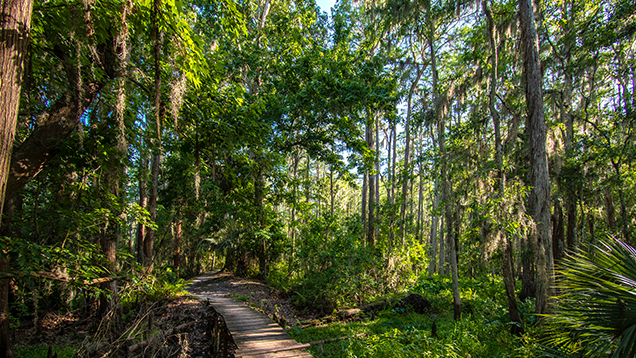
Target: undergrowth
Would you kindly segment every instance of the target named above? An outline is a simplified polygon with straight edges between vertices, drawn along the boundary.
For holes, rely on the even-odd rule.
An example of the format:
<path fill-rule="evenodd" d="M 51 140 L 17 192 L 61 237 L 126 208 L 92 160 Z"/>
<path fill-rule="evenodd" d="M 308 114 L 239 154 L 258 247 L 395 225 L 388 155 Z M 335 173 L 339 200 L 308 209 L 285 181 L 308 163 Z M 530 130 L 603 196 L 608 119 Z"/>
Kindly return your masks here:
<path fill-rule="evenodd" d="M 425 278 L 419 280 L 417 284 L 409 287 L 408 292 L 420 294 L 432 302 L 437 309 L 436 314 L 415 314 L 393 306 L 377 314 L 373 319 L 365 321 L 340 322 L 318 327 L 293 328 L 288 331 L 299 342 L 305 343 L 335 338 L 353 337 L 313 346 L 309 349 L 315 357 L 473 357 L 527 357 L 537 355 L 539 347 L 538 343 L 532 332 L 534 318 L 529 314 L 534 304 L 531 300 L 520 304 L 529 333 L 521 337 L 511 336 L 506 302 L 503 293 L 503 283 L 498 279 L 487 278 L 475 279 L 463 279 L 460 283 L 463 308 L 463 318 L 459 321 L 453 321 L 451 283 L 448 277 Z M 437 325 L 436 337 L 432 336 L 433 321 Z"/>

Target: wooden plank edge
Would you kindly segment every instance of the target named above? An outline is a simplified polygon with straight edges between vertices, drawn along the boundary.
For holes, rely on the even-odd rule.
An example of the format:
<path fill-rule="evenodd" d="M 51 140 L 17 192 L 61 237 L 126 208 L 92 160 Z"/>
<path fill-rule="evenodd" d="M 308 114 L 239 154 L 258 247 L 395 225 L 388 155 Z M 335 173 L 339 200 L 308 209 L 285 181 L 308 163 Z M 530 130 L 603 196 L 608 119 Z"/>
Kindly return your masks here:
<path fill-rule="evenodd" d="M 255 350 L 243 352 L 240 352 L 240 349 L 235 352 L 235 358 L 238 358 L 270 353 L 274 353 L 286 351 L 305 349 L 310 347 L 310 344 L 300 344 L 292 346 L 271 349 L 259 350 Z"/>

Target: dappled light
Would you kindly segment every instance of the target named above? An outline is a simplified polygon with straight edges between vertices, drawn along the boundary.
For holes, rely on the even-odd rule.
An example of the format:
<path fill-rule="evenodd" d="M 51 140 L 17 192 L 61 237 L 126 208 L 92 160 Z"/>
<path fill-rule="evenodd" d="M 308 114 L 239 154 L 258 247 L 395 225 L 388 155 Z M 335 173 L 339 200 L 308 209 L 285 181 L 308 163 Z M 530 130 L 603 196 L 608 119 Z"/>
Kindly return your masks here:
<path fill-rule="evenodd" d="M 636 212 L 636 7 L 633 0 L 340 0 L 335 2 L 311 0 L 3 0 L 0 17 L 0 120 L 0 357 L 346 357 L 636 357 L 634 232 Z"/>

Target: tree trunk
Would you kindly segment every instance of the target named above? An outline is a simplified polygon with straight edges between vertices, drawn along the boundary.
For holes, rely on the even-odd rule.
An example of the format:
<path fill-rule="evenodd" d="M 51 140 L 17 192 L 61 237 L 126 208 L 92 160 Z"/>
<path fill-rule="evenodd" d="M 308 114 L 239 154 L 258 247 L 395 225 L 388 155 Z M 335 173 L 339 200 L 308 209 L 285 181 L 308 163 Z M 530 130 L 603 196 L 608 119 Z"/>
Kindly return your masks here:
<path fill-rule="evenodd" d="M 390 161 L 392 157 L 392 162 L 389 162 L 391 176 L 390 183 L 390 213 L 389 236 L 389 253 L 392 253 L 395 237 L 394 238 L 395 230 L 395 218 L 396 214 L 395 197 L 395 190 L 396 176 L 395 171 L 396 165 L 397 149 L 397 141 L 396 126 L 393 122 L 391 125 L 391 132 L 392 140 L 390 141 L 392 144 L 392 148 L 389 148 L 389 152 L 393 154 L 389 156 Z"/>
<path fill-rule="evenodd" d="M 329 178 L 330 184 L 330 214 L 332 218 L 334 217 L 335 213 L 335 202 L 334 181 L 334 176 L 333 167 L 330 167 L 330 174 Z"/>
<path fill-rule="evenodd" d="M 147 178 L 148 164 L 148 160 L 144 158 L 142 153 L 139 164 L 140 164 L 139 177 L 139 205 L 141 208 L 146 209 L 147 203 L 146 182 Z M 140 222 L 137 223 L 136 238 L 137 261 L 143 265 L 145 259 L 144 248 L 145 226 Z"/>
<path fill-rule="evenodd" d="M 316 176 L 315 180 L 316 186 L 316 204 L 315 217 L 317 221 L 321 215 L 321 189 L 320 178 L 321 180 L 320 171 L 320 162 L 317 160 L 315 163 Z"/>
<path fill-rule="evenodd" d="M 539 54 L 538 37 L 536 29 L 532 0 L 519 0 L 521 32 L 522 33 L 523 73 L 525 88 L 530 154 L 530 184 L 532 188 L 529 198 L 529 210 L 536 226 L 531 235 L 535 248 L 536 262 L 536 278 L 537 286 L 535 311 L 539 314 L 549 313 L 548 302 L 550 295 L 553 272 L 553 265 L 550 217 L 550 188 L 546 147 L 546 127 L 543 100 L 542 75 Z"/>
<path fill-rule="evenodd" d="M 293 160 L 293 197 L 291 219 L 291 228 L 292 250 L 292 256 L 293 258 L 295 255 L 296 227 L 297 225 L 296 222 L 296 205 L 298 198 L 298 185 L 297 180 L 298 176 L 297 174 L 298 166 L 300 159 L 299 155 L 294 155 Z"/>
<path fill-rule="evenodd" d="M 454 320 L 460 320 L 462 312 L 460 295 L 458 277 L 458 263 L 457 259 L 458 253 L 457 243 L 458 235 L 457 228 L 459 224 L 458 222 L 458 217 L 457 208 L 453 209 L 450 205 L 446 205 L 447 237 L 449 248 L 449 255 L 451 270 L 453 300 Z M 445 185 L 448 191 L 452 190 L 449 183 Z M 445 195 L 443 196 L 447 197 L 449 196 Z"/>
<path fill-rule="evenodd" d="M 179 218 L 174 225 L 174 243 L 173 260 L 173 264 L 175 268 L 175 271 L 177 275 L 177 278 L 179 278 L 180 272 L 180 250 L 182 234 L 182 222 Z"/>
<path fill-rule="evenodd" d="M 495 106 L 497 89 L 498 75 L 498 62 L 499 58 L 495 35 L 495 24 L 487 0 L 482 0 L 482 7 L 487 19 L 487 29 L 489 42 L 492 53 L 491 60 L 491 66 L 492 70 L 491 75 L 489 93 L 489 109 L 493 122 L 495 133 L 495 160 L 497 169 L 496 178 L 496 182 L 497 198 L 500 202 L 500 206 L 505 208 L 505 192 L 506 178 L 503 166 L 503 147 L 501 131 L 500 115 Z M 511 326 L 511 334 L 522 334 L 524 331 L 523 322 L 518 308 L 515 290 L 515 283 L 513 267 L 512 244 L 509 237 L 503 228 L 498 227 L 498 236 L 503 236 L 503 248 L 502 271 L 509 309 L 509 314 L 510 320 L 515 323 Z M 509 214 L 505 211 L 502 213 L 504 217 Z"/>
<path fill-rule="evenodd" d="M 438 230 L 439 218 L 437 213 L 439 206 L 439 193 L 437 192 L 438 188 L 438 178 L 436 175 L 434 184 L 433 195 L 433 205 L 431 217 L 430 240 L 431 244 L 430 259 L 429 265 L 428 272 L 429 277 L 431 277 L 435 271 L 436 264 L 437 258 L 437 252 L 438 246 L 437 242 Z"/>
<path fill-rule="evenodd" d="M 366 129 L 367 146 L 372 153 L 373 153 L 374 157 L 373 163 L 367 163 L 369 173 L 368 186 L 369 190 L 368 191 L 368 212 L 367 239 L 367 243 L 368 247 L 375 247 L 375 217 L 376 195 L 376 182 L 374 166 L 375 162 L 375 152 L 374 123 L 373 116 L 369 110 Z"/>
<path fill-rule="evenodd" d="M 608 188 L 606 188 L 603 193 L 604 197 L 606 215 L 607 219 L 607 223 L 609 231 L 613 233 L 616 229 L 615 210 L 612 197 L 611 190 Z"/>
<path fill-rule="evenodd" d="M 265 219 L 264 196 L 265 192 L 264 169 L 261 163 L 262 158 L 260 154 L 257 154 L 254 160 L 257 165 L 256 171 L 254 174 L 254 203 L 256 219 L 256 228 L 263 231 L 265 227 Z M 268 254 L 268 245 L 266 237 L 263 236 L 260 243 L 261 247 L 259 258 L 259 276 L 262 278 L 267 278 L 269 271 L 268 262 L 267 258 Z"/>
<path fill-rule="evenodd" d="M 2 32 L 0 36 L 0 104 L 0 118 L 2 129 L 2 137 L 0 145 L 0 223 L 5 200 L 5 194 L 8 182 L 9 170 L 19 108 L 24 59 L 27 54 L 27 49 L 30 39 L 32 0 L 2 0 L 1 7 L 0 22 L 2 26 Z M 0 357 L 14 357 L 11 349 L 9 320 L 9 307 L 8 296 L 10 288 L 10 279 L 0 280 Z M 6 255 L 8 248 L 2 247 L 0 251 L 0 273 L 9 268 L 9 259 Z"/>
<path fill-rule="evenodd" d="M 405 143 L 404 164 L 402 176 L 403 181 L 402 184 L 402 200 L 400 214 L 400 238 L 403 247 L 405 244 L 406 209 L 409 172 L 410 146 L 411 137 L 410 128 L 412 105 L 412 97 L 419 83 L 419 81 L 423 72 L 423 68 L 418 65 L 416 78 L 411 85 L 409 91 L 407 103 L 407 111 L 405 127 L 406 138 L 405 139 Z"/>
<path fill-rule="evenodd" d="M 6 188 L 18 114 L 22 81 L 24 59 L 27 54 L 27 50 L 30 39 L 31 17 L 33 0 L 2 0 L 1 16 L 2 32 L 0 36 L 0 104 L 0 120 L 2 124 L 2 140 L 0 144 L 0 215 L 3 209 Z"/>
<path fill-rule="evenodd" d="M 576 207 L 577 203 L 576 195 L 569 193 L 566 202 L 567 220 L 566 235 L 567 249 L 571 250 L 575 249 L 576 245 L 576 231 L 577 211 Z"/>
<path fill-rule="evenodd" d="M 558 263 L 565 256 L 565 252 L 566 246 L 564 234 L 564 217 L 562 208 L 559 201 L 555 201 L 554 206 L 554 213 L 552 219 L 553 228 L 552 226 L 553 250 L 553 255 L 555 263 Z"/>
<path fill-rule="evenodd" d="M 366 168 L 363 175 L 362 196 L 362 206 L 361 217 L 363 230 L 362 234 L 362 238 L 363 246 L 366 241 L 367 231 L 367 218 L 368 208 L 367 204 L 368 184 L 368 173 Z"/>
<path fill-rule="evenodd" d="M 375 165 L 375 200 L 376 212 L 380 202 L 380 155 L 379 126 L 379 117 L 376 113 L 375 118 L 375 153 L 374 157 Z M 377 223 L 377 213 L 376 218 L 374 244 L 379 235 L 379 226 Z"/>
<path fill-rule="evenodd" d="M 418 178 L 419 182 L 418 205 L 417 215 L 416 234 L 416 239 L 421 246 L 423 243 L 423 207 L 424 203 L 423 184 L 423 170 L 422 161 L 420 158 L 418 161 Z M 421 159 L 422 154 L 423 142 L 423 128 L 421 128 L 420 131 L 418 155 Z"/>
<path fill-rule="evenodd" d="M 160 153 L 154 153 L 151 159 L 151 170 L 152 184 L 148 200 L 148 207 L 149 217 L 152 222 L 156 222 L 156 215 L 158 191 L 158 181 L 159 171 Z M 149 273 L 153 271 L 153 262 L 154 236 L 155 230 L 150 228 L 146 228 L 143 251 L 144 251 L 144 265 Z M 159 151 L 155 149 L 155 152 Z"/>
<path fill-rule="evenodd" d="M 152 185 L 148 201 L 148 211 L 150 215 L 150 220 L 156 223 L 156 214 L 158 194 L 158 182 L 159 170 L 162 148 L 162 140 L 161 131 L 164 114 L 163 105 L 161 99 L 161 87 L 162 83 L 161 74 L 161 48 L 163 35 L 159 30 L 158 18 L 161 7 L 161 0 L 154 0 L 153 5 L 153 23 L 151 27 L 151 38 L 154 43 L 153 49 L 155 78 L 154 87 L 154 106 L 156 137 L 153 146 L 153 153 L 151 159 L 151 167 Z M 144 263 L 148 272 L 152 272 L 153 264 L 154 230 L 147 228 L 146 236 L 144 239 Z"/>
<path fill-rule="evenodd" d="M 522 301 L 529 297 L 536 297 L 535 271 L 534 260 L 534 246 L 530 237 L 521 238 L 521 257 L 522 275 L 521 279 L 522 283 L 521 289 L 519 295 L 519 299 Z"/>
<path fill-rule="evenodd" d="M 626 242 L 630 242 L 630 237 L 629 224 L 630 218 L 628 215 L 626 202 L 624 193 L 622 179 L 618 186 L 618 190 L 620 203 L 621 207 L 621 216 L 622 230 L 623 240 Z"/>
<path fill-rule="evenodd" d="M 438 275 L 445 275 L 446 252 L 445 245 L 445 232 L 446 232 L 444 215 L 441 216 L 439 231 L 439 254 L 438 271 Z"/>

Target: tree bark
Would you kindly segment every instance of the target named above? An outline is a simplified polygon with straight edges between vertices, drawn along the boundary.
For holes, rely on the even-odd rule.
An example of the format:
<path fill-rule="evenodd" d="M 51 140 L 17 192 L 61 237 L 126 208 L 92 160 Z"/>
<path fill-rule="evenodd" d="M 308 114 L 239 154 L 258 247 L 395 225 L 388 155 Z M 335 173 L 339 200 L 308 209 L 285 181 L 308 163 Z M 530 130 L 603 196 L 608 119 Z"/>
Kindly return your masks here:
<path fill-rule="evenodd" d="M 423 243 L 423 207 L 424 203 L 423 182 L 423 171 L 422 160 L 420 159 L 418 161 L 418 177 L 419 185 L 417 217 L 416 232 L 416 239 L 421 246 Z M 418 154 L 420 158 L 422 155 L 423 141 L 423 128 L 420 128 Z"/>
<path fill-rule="evenodd" d="M 363 230 L 362 235 L 362 239 L 363 245 L 366 241 L 367 231 L 368 225 L 367 221 L 368 207 L 367 203 L 368 185 L 368 172 L 366 167 L 363 175 L 362 196 L 361 202 L 362 206 L 361 217 Z"/>
<path fill-rule="evenodd" d="M 530 184 L 532 188 L 529 199 L 529 208 L 535 227 L 531 235 L 535 247 L 536 263 L 536 300 L 535 311 L 539 314 L 549 313 L 549 301 L 553 271 L 553 264 L 550 217 L 550 188 L 546 147 L 546 128 L 543 99 L 542 74 L 539 54 L 538 37 L 536 29 L 532 0 L 519 0 L 521 34 L 522 32 L 523 75 L 525 87 L 530 154 Z"/>
<path fill-rule="evenodd" d="M 139 206 L 145 210 L 147 203 L 146 182 L 147 178 L 148 164 L 148 160 L 143 157 L 143 153 L 141 153 L 141 157 L 139 160 L 139 195 Z M 144 247 L 145 225 L 140 222 L 137 223 L 136 237 L 137 261 L 143 265 L 145 260 Z"/>
<path fill-rule="evenodd" d="M 374 162 L 367 166 L 369 171 L 368 188 L 368 217 L 367 234 L 366 238 L 368 247 L 375 247 L 375 224 L 376 190 L 376 176 L 374 167 L 375 161 L 375 150 L 374 125 L 375 122 L 372 114 L 369 110 L 366 129 L 367 146 L 373 154 Z"/>
<path fill-rule="evenodd" d="M 0 214 L 3 208 L 6 188 L 18 114 L 22 81 L 24 59 L 27 54 L 27 50 L 30 39 L 32 0 L 2 0 L 1 7 L 0 22 L 2 26 L 2 31 L 0 35 L 0 104 L 0 120 L 2 124 L 2 136 L 0 144 Z"/>
<path fill-rule="evenodd" d="M 396 167 L 397 147 L 397 140 L 396 127 L 395 123 L 391 123 L 391 134 L 392 138 L 391 143 L 393 148 L 389 147 L 389 152 L 393 154 L 389 156 L 389 163 L 391 176 L 390 183 L 390 213 L 389 236 L 389 253 L 392 253 L 395 237 L 395 218 L 396 214 L 395 197 L 395 190 L 396 176 L 395 172 Z"/>
<path fill-rule="evenodd" d="M 409 181 L 409 170 L 410 148 L 411 137 L 410 128 L 412 105 L 412 98 L 423 72 L 423 68 L 417 65 L 417 71 L 416 78 L 411 85 L 409 91 L 407 103 L 407 111 L 405 127 L 406 138 L 405 139 L 404 167 L 402 174 L 402 200 L 400 214 L 400 237 L 402 246 L 405 246 L 405 242 L 406 212 L 406 208 L 408 193 L 407 193 Z"/>
<path fill-rule="evenodd" d="M 177 275 L 177 278 L 179 278 L 180 272 L 180 251 L 182 235 L 182 220 L 180 219 L 176 221 L 174 229 L 174 243 L 173 260 L 173 264 L 175 268 L 175 271 Z"/>
<path fill-rule="evenodd" d="M 458 220 L 458 208 L 453 209 L 450 205 L 446 205 L 446 215 L 445 213 L 447 224 L 447 237 L 449 248 L 449 256 L 451 269 L 451 273 L 453 297 L 453 302 L 454 320 L 460 320 L 462 312 L 458 278 L 458 250 L 457 246 L 458 234 L 457 229 L 459 225 Z M 446 190 L 452 190 L 449 183 Z"/>
<path fill-rule="evenodd" d="M 152 184 L 149 196 L 148 197 L 148 207 L 149 217 L 152 222 L 156 222 L 156 215 L 158 191 L 158 182 L 159 170 L 160 154 L 158 149 L 155 149 L 151 159 L 151 170 Z M 144 266 L 149 273 L 153 271 L 154 237 L 155 230 L 146 227 L 143 249 L 144 257 Z"/>
<path fill-rule="evenodd" d="M 613 202 L 611 191 L 609 188 L 606 188 L 603 193 L 604 197 L 606 215 L 608 228 L 610 232 L 614 232 L 616 229 L 615 208 Z"/>
<path fill-rule="evenodd" d="M 437 192 L 438 188 L 438 178 L 436 175 L 434 184 L 433 195 L 433 204 L 431 218 L 430 238 L 431 246 L 431 251 L 428 272 L 429 277 L 432 277 L 435 270 L 437 258 L 437 252 L 438 246 L 437 241 L 439 220 L 439 216 L 437 215 L 437 211 L 439 207 L 439 193 Z"/>
<path fill-rule="evenodd" d="M 297 172 L 300 159 L 300 155 L 293 155 L 293 164 L 292 168 L 293 172 L 293 196 L 291 218 L 291 228 L 292 250 L 292 257 L 296 256 L 295 255 L 296 229 L 297 226 L 296 221 L 296 215 L 297 205 L 296 205 L 298 198 L 298 185 L 297 181 L 298 177 Z"/>
<path fill-rule="evenodd" d="M 0 36 L 0 104 L 0 118 L 2 130 L 2 136 L 0 144 L 0 223 L 5 200 L 5 193 L 7 188 L 11 155 L 14 142 L 20 99 L 24 61 L 30 39 L 32 0 L 2 0 L 1 5 L 0 22 L 2 26 Z M 11 348 L 9 322 L 9 308 L 8 295 L 10 288 L 10 279 L 0 280 L 0 357 L 14 357 Z M 5 271 L 9 266 L 9 259 L 6 255 L 9 248 L 3 247 L 0 250 L 0 272 Z"/>
<path fill-rule="evenodd" d="M 153 48 L 154 66 L 154 109 L 156 137 L 154 142 L 152 143 L 153 149 L 151 160 L 151 168 L 152 184 L 148 200 L 148 211 L 150 215 L 150 220 L 156 223 L 156 214 L 158 195 L 158 183 L 159 171 L 162 148 L 162 138 L 161 134 L 164 115 L 164 110 L 161 98 L 161 88 L 162 84 L 161 71 L 161 50 L 163 34 L 159 30 L 159 15 L 162 4 L 160 0 L 154 0 L 153 4 L 151 32 L 151 38 L 154 44 Z M 145 257 L 144 262 L 147 272 L 152 272 L 154 262 L 153 255 L 155 230 L 148 228 L 144 240 L 144 253 Z"/>
<path fill-rule="evenodd" d="M 564 232 L 564 217 L 562 208 L 559 201 L 555 201 L 554 206 L 554 211 L 552 219 L 553 256 L 556 264 L 565 256 L 565 252 L 566 246 Z"/>
<path fill-rule="evenodd" d="M 446 262 L 445 239 L 445 228 L 444 215 L 441 216 L 439 231 L 439 254 L 438 271 L 438 275 L 445 275 L 445 268 L 444 266 Z"/>
<path fill-rule="evenodd" d="M 496 189 L 500 207 L 503 208 L 503 216 L 507 216 L 505 201 L 505 192 L 506 178 L 503 166 L 503 147 L 501 131 L 500 115 L 495 106 L 498 81 L 498 71 L 499 57 L 495 34 L 496 32 L 494 20 L 490 9 L 487 0 L 482 0 L 482 7 L 487 19 L 487 30 L 489 42 L 492 53 L 490 62 L 492 70 L 491 73 L 489 93 L 489 110 L 493 121 L 493 125 L 495 132 L 495 160 L 497 169 L 496 178 Z M 502 228 L 498 227 L 498 236 L 503 237 L 503 246 L 502 271 L 509 309 L 509 314 L 510 320 L 515 323 L 511 326 L 511 333 L 519 335 L 524 332 L 523 322 L 518 308 L 515 290 L 515 283 L 513 267 L 512 245 L 510 238 Z"/>

